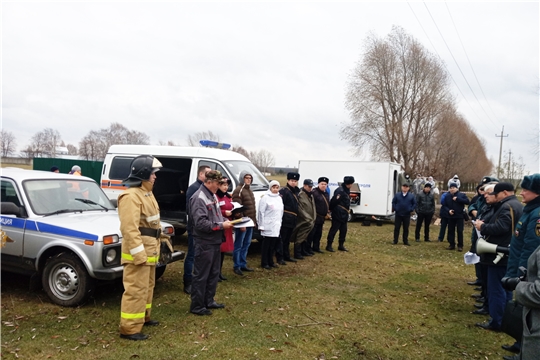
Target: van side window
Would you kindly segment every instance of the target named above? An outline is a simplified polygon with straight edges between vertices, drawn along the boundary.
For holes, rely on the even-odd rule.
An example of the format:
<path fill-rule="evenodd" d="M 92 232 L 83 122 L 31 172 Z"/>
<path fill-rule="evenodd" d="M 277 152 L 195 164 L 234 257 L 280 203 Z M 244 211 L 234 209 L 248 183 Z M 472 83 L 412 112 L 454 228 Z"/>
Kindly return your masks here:
<path fill-rule="evenodd" d="M 110 168 L 109 175 L 109 179 L 114 180 L 123 180 L 129 177 L 131 170 L 131 163 L 134 159 L 131 157 L 115 157 L 112 161 Z"/>
<path fill-rule="evenodd" d="M 216 170 L 220 171 L 223 176 L 228 178 L 232 180 L 230 186 L 229 184 L 228 192 L 232 192 L 233 188 L 233 185 L 239 180 L 237 179 L 232 179 L 231 178 L 230 174 L 218 163 L 207 161 L 202 160 L 200 161 L 199 162 L 199 167 L 204 165 L 209 166 L 212 170 Z"/>

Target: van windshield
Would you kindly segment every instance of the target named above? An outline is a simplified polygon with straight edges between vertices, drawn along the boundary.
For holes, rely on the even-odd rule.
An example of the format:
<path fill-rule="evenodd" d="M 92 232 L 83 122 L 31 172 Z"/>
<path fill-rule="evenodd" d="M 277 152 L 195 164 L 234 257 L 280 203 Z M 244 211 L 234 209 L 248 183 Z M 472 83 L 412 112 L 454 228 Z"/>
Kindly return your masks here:
<path fill-rule="evenodd" d="M 265 190 L 269 189 L 269 184 L 266 178 L 252 163 L 244 161 L 231 161 L 227 160 L 222 162 L 227 166 L 228 170 L 236 180 L 238 183 L 240 174 L 243 170 L 251 174 L 253 178 L 252 183 L 250 187 L 252 191 Z"/>

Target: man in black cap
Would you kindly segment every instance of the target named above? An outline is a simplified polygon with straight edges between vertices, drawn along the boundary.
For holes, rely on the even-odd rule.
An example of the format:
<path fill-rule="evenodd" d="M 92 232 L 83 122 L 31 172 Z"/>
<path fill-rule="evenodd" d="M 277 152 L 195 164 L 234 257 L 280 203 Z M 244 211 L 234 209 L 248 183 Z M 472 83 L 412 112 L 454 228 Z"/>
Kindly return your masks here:
<path fill-rule="evenodd" d="M 424 187 L 422 191 L 416 195 L 416 212 L 417 216 L 415 232 L 415 238 L 416 242 L 420 242 L 420 232 L 423 223 L 424 225 L 424 241 L 429 243 L 429 229 L 431 222 L 433 216 L 435 211 L 435 201 L 434 196 L 431 191 L 431 187 L 432 187 L 430 183 L 425 183 Z"/>
<path fill-rule="evenodd" d="M 310 179 L 305 179 L 303 183 L 303 187 L 300 192 L 298 198 L 298 211 L 297 222 L 291 237 L 291 241 L 294 241 L 294 259 L 304 260 L 304 256 L 312 256 L 313 254 L 310 249 L 309 253 L 305 247 L 307 238 L 313 226 L 316 216 L 314 200 L 312 195 L 313 181 Z"/>
<path fill-rule="evenodd" d="M 409 192 L 409 185 L 406 181 L 402 186 L 402 191 L 395 194 L 395 195 L 392 201 L 392 211 L 395 212 L 394 237 L 393 244 L 397 244 L 398 242 L 401 225 L 403 224 L 403 244 L 409 246 L 408 237 L 410 221 L 411 212 L 415 209 L 416 204 L 416 200 L 414 195 Z"/>
<path fill-rule="evenodd" d="M 280 265 L 286 265 L 285 261 L 294 262 L 297 260 L 291 259 L 289 247 L 292 233 L 296 225 L 298 213 L 298 197 L 300 190 L 297 186 L 300 175 L 298 173 L 290 172 L 287 175 L 287 185 L 279 190 L 279 192 L 282 198 L 284 206 L 284 210 L 280 232 L 280 237 L 281 243 L 278 242 L 276 249 L 276 259 Z"/>
<path fill-rule="evenodd" d="M 457 229 L 458 251 L 462 251 L 463 249 L 464 212 L 464 206 L 469 204 L 471 202 L 466 195 L 459 191 L 459 187 L 457 183 L 452 182 L 449 187 L 448 194 L 444 198 L 441 205 L 446 209 L 448 209 L 448 238 L 449 246 L 446 250 L 454 250 L 456 246 L 455 241 L 455 234 Z"/>
<path fill-rule="evenodd" d="M 504 247 L 509 247 L 514 228 L 523 212 L 523 207 L 514 194 L 514 187 L 511 183 L 503 182 L 499 182 L 494 188 L 490 195 L 495 195 L 497 203 L 492 207 L 493 215 L 485 222 L 479 219 L 475 221 L 475 227 L 485 239 L 489 243 Z M 511 292 L 504 289 L 501 282 L 506 272 L 507 262 L 507 256 L 495 262 L 497 254 L 493 253 L 480 254 L 481 263 L 487 266 L 487 288 L 488 310 L 492 320 L 482 323 L 477 323 L 476 325 L 487 330 L 499 331 L 501 326 L 503 316 L 506 303 L 512 299 Z"/>
<path fill-rule="evenodd" d="M 354 176 L 345 176 L 342 185 L 335 190 L 329 206 L 332 213 L 332 224 L 327 237 L 327 243 L 326 250 L 330 252 L 334 252 L 332 245 L 337 232 L 339 229 L 339 243 L 338 250 L 343 251 L 349 251 L 343 246 L 346 239 L 347 229 L 347 223 L 349 218 L 350 206 L 350 189 L 355 181 Z"/>
<path fill-rule="evenodd" d="M 328 192 L 326 192 L 329 181 L 328 177 L 320 177 L 318 180 L 318 186 L 312 191 L 315 204 L 316 212 L 316 216 L 313 228 L 308 236 L 306 244 L 309 249 L 313 252 L 323 253 L 320 249 L 320 241 L 322 236 L 323 226 L 326 218 L 329 218 L 329 205 L 330 201 Z"/>

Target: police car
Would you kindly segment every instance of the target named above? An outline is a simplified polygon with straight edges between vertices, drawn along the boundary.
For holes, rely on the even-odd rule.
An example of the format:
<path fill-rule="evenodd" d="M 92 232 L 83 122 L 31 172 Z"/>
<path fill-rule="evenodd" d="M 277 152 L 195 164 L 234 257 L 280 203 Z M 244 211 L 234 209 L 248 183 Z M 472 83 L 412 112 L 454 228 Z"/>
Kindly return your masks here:
<path fill-rule="evenodd" d="M 83 303 L 94 290 L 97 280 L 113 280 L 122 277 L 123 267 L 120 263 L 122 236 L 120 232 L 120 223 L 115 203 L 110 201 L 95 181 L 88 177 L 3 167 L 1 175 L 1 212 L 0 219 L 2 240 L 1 257 L 1 266 L 2 270 L 40 277 L 44 289 L 54 304 L 65 306 L 75 306 Z M 166 256 L 161 256 L 156 272 L 156 279 L 162 275 L 166 267 L 165 257 L 170 262 L 184 259 L 184 253 L 179 251 L 169 252 Z M 162 223 L 162 231 L 168 235 L 174 235 L 174 229 L 171 225 Z"/>

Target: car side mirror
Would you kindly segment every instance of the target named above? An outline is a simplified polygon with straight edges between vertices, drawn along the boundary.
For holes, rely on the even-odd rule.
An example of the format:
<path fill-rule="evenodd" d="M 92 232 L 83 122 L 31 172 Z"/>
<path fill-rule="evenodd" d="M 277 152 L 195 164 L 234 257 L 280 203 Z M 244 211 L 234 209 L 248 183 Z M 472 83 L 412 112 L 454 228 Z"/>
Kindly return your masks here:
<path fill-rule="evenodd" d="M 0 208 L 0 212 L 4 215 L 15 215 L 18 217 L 22 216 L 21 215 L 21 210 L 18 206 L 11 202 L 1 202 Z"/>

